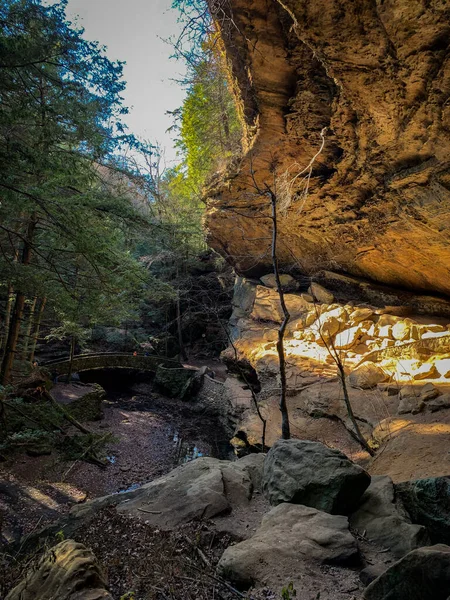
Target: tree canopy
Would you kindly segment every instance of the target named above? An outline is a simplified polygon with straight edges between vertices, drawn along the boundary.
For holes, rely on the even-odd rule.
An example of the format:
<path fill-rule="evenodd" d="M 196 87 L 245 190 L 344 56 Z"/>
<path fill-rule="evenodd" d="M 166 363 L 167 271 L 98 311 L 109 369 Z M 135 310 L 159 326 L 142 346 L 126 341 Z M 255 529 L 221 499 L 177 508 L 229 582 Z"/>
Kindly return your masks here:
<path fill-rule="evenodd" d="M 20 330 L 26 297 L 43 298 L 62 315 L 70 316 L 83 309 L 86 321 L 93 322 L 106 313 L 117 316 L 146 280 L 146 271 L 132 256 L 126 245 L 127 229 L 144 224 L 145 218 L 131 203 L 129 189 L 114 185 L 115 154 L 125 146 L 140 147 L 139 143 L 127 133 L 119 118 L 127 111 L 122 104 L 122 64 L 111 62 L 100 45 L 86 40 L 65 18 L 66 1 L 49 7 L 35 0 L 14 0 L 0 4 L 0 100 L 2 107 L 0 115 L 0 241 L 3 294 L 7 295 L 4 321 L 2 377 L 4 383 L 9 379 Z"/>
<path fill-rule="evenodd" d="M 82 337 L 81 329 L 100 324 L 117 325 L 137 316 L 143 301 L 174 301 L 180 312 L 181 280 L 189 262 L 205 249 L 202 227 L 202 189 L 214 173 L 226 167 L 227 161 L 239 150 L 240 130 L 216 33 L 204 0 L 174 2 L 185 22 L 185 38 L 175 45 L 175 54 L 188 62 L 185 103 L 175 112 L 180 163 L 171 169 L 162 169 L 159 149 L 132 136 L 121 121 L 128 110 L 123 104 L 123 63 L 109 60 L 102 45 L 84 39 L 83 31 L 66 20 L 67 0 L 48 6 L 41 0 L 0 0 L 0 300 L 4 306 L 0 326 L 1 369 L 0 384 L 10 382 L 17 358 L 32 359 L 44 309 L 52 315 L 54 336 Z M 201 31 L 192 26 L 201 23 Z"/>

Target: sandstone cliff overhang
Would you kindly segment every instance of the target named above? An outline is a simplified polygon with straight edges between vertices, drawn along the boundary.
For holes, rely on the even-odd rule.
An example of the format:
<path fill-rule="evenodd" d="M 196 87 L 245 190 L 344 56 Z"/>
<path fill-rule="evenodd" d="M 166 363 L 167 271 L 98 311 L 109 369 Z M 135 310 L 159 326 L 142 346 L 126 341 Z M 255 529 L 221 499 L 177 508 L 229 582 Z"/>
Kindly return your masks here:
<path fill-rule="evenodd" d="M 229 259 L 240 274 L 259 274 L 270 270 L 271 225 L 268 198 L 259 191 L 267 184 L 281 192 L 289 184 L 290 205 L 279 221 L 279 257 L 282 267 L 310 274 L 324 268 L 393 286 L 450 295 L 450 5 L 444 0 L 353 0 L 209 0 L 220 28 L 245 127 L 245 154 L 238 170 L 209 192 L 206 224 L 210 245 Z M 310 170 L 299 176 L 322 146 L 321 132 L 326 144 Z"/>

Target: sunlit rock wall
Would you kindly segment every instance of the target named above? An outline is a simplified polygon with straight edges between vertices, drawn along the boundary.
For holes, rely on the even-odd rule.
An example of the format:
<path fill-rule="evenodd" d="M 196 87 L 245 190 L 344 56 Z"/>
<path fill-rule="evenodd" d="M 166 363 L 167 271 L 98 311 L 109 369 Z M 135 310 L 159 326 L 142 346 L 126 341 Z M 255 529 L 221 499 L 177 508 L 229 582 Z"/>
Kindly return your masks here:
<path fill-rule="evenodd" d="M 290 317 L 285 336 L 285 348 L 287 364 L 287 378 L 290 394 L 319 377 L 327 379 L 336 375 L 336 358 L 342 362 L 352 387 L 370 389 L 382 383 L 400 384 L 429 381 L 450 384 L 450 318 L 395 314 L 395 307 L 381 308 L 369 305 L 359 305 L 354 302 L 336 303 L 329 291 L 316 284 L 311 291 L 330 302 L 315 301 L 310 293 L 285 293 L 285 300 Z M 232 320 L 234 347 L 225 351 L 223 356 L 231 364 L 238 359 L 251 365 L 261 378 L 278 375 L 278 357 L 276 346 L 279 326 L 283 318 L 277 290 L 238 277 Z M 397 307 L 397 313 L 403 312 L 404 307 Z"/>

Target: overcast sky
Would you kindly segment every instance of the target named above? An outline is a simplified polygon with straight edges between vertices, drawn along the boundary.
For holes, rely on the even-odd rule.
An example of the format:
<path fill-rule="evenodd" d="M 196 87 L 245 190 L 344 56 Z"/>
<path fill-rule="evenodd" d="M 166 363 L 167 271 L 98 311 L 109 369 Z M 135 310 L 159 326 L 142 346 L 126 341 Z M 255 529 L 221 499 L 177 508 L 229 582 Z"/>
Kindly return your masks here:
<path fill-rule="evenodd" d="M 171 80 L 178 77 L 183 69 L 183 65 L 178 61 L 169 58 L 172 51 L 170 46 L 161 40 L 177 35 L 181 28 L 177 21 L 177 12 L 170 8 L 172 0 L 69 0 L 67 13 L 70 20 L 74 21 L 78 15 L 77 23 L 85 28 L 85 39 L 99 42 L 107 46 L 107 54 L 110 59 L 126 61 L 124 68 L 124 76 L 127 86 L 124 96 L 126 105 L 130 108 L 130 114 L 124 118 L 131 133 L 154 142 L 159 141 L 166 149 L 166 158 L 170 161 L 175 159 L 175 152 L 172 138 L 165 132 L 172 124 L 171 118 L 165 114 L 167 110 L 173 110 L 181 105 L 184 95 L 183 89 Z"/>

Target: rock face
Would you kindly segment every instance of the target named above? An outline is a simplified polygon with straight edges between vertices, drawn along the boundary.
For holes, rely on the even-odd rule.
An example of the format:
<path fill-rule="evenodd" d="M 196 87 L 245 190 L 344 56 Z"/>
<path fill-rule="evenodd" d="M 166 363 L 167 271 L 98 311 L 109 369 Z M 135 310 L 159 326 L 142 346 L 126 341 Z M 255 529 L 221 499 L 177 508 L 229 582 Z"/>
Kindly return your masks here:
<path fill-rule="evenodd" d="M 264 579 L 267 570 L 282 573 L 285 568 L 292 569 L 291 576 L 304 560 L 332 564 L 347 564 L 357 558 L 358 552 L 355 540 L 349 531 L 347 518 L 339 515 L 331 515 L 306 506 L 284 503 L 271 510 L 264 518 L 261 525 L 252 538 L 226 549 L 218 565 L 218 571 L 239 586 L 249 587 L 254 581 Z"/>
<path fill-rule="evenodd" d="M 263 489 L 272 505 L 277 505 L 284 502 L 294 503 L 312 507 L 333 514 L 349 514 L 356 506 L 360 498 L 370 483 L 370 476 L 359 466 L 351 462 L 343 453 L 329 448 L 318 442 L 295 440 L 279 440 L 273 445 L 264 462 L 263 479 Z"/>
<path fill-rule="evenodd" d="M 436 477 L 431 478 L 405 482 L 396 484 L 396 492 L 414 522 L 425 526 L 428 529 L 432 543 L 441 543 L 450 544 L 450 477 Z"/>
<path fill-rule="evenodd" d="M 275 161 L 280 203 L 285 207 L 279 218 L 279 262 L 287 270 L 295 264 L 308 273 L 337 264 L 337 270 L 389 285 L 450 294 L 450 174 L 448 160 L 450 149 L 450 60 L 447 50 L 450 5 L 444 0 L 391 0 L 383 2 L 324 0 L 256 0 L 250 4 L 245 0 L 231 0 L 225 4 L 209 1 L 216 10 L 241 113 L 245 124 L 245 153 L 238 170 L 209 190 L 207 222 L 210 244 L 234 263 L 239 272 L 270 271 L 270 220 L 266 197 L 258 193 L 251 172 L 260 188 L 272 181 L 271 166 Z M 316 154 L 306 196 L 304 175 L 299 176 Z"/>
<path fill-rule="evenodd" d="M 350 516 L 350 526 L 366 537 L 372 542 L 376 543 L 384 549 L 389 549 L 395 557 L 400 558 L 409 552 L 429 542 L 427 531 L 423 526 L 411 524 L 406 512 L 395 504 L 395 497 L 394 486 L 391 479 L 386 476 L 376 476 L 372 478 L 370 486 L 362 496 L 360 505 L 356 512 Z"/>
<path fill-rule="evenodd" d="M 27 577 L 7 595 L 6 600 L 102 600 L 113 600 L 106 588 L 106 580 L 93 553 L 84 546 L 71 540 L 65 540 L 53 548 L 44 555 L 35 571 L 31 571 Z"/>
<path fill-rule="evenodd" d="M 391 567 L 383 574 L 370 584 L 365 591 L 364 596 L 365 600 L 448 600 L 450 587 L 450 547 L 442 544 L 418 549 L 411 552 Z"/>

